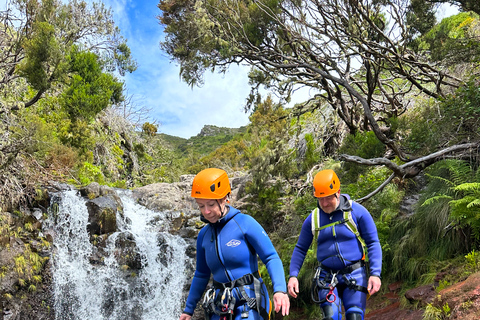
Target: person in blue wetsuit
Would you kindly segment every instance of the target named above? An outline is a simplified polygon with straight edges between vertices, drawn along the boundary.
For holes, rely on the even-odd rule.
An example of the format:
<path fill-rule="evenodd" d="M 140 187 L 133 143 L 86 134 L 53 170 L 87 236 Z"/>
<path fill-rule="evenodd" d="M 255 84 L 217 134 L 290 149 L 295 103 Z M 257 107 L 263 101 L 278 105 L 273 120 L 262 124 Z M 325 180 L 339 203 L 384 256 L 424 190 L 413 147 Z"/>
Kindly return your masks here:
<path fill-rule="evenodd" d="M 212 320 L 238 320 L 243 319 L 262 320 L 268 320 L 271 306 L 267 290 L 258 271 L 257 254 L 267 268 L 273 284 L 273 296 L 274 308 L 276 312 L 282 311 L 282 315 L 288 315 L 290 305 L 282 262 L 267 234 L 258 222 L 250 216 L 244 214 L 226 203 L 231 190 L 227 174 L 223 169 L 209 168 L 198 173 L 193 180 L 191 195 L 196 200 L 202 215 L 202 220 L 208 223 L 199 233 L 197 240 L 196 268 L 184 310 L 179 320 L 189 320 L 202 296 L 205 292 L 202 303 L 206 318 Z M 212 274 L 213 276 L 213 287 L 205 291 Z"/>
<path fill-rule="evenodd" d="M 318 201 L 318 207 L 307 217 L 302 226 L 299 238 L 292 254 L 290 266 L 290 278 L 288 282 L 288 291 L 291 296 L 296 298 L 299 291 L 298 275 L 312 240 L 316 241 L 317 247 L 316 253 L 319 263 L 312 284 L 312 299 L 321 306 L 324 316 L 323 320 L 342 320 L 342 302 L 345 312 L 345 319 L 350 320 L 363 320 L 366 306 L 367 295 L 376 293 L 381 287 L 382 252 L 375 224 L 369 212 L 363 206 L 358 203 L 351 201 L 348 195 L 340 193 L 340 182 L 335 172 L 329 169 L 318 172 L 313 180 L 314 194 Z M 365 261 L 365 246 L 368 253 L 368 265 Z"/>

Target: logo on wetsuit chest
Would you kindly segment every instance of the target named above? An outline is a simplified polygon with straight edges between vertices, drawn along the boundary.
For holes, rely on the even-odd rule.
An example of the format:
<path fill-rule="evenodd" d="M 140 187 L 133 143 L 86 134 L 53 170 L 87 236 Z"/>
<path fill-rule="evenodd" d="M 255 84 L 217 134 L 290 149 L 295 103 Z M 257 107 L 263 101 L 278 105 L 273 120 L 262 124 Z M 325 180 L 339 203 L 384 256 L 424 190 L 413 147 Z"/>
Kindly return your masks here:
<path fill-rule="evenodd" d="M 236 247 L 241 244 L 241 241 L 239 240 L 233 239 L 231 240 L 227 243 L 226 244 L 227 246 L 232 247 Z"/>

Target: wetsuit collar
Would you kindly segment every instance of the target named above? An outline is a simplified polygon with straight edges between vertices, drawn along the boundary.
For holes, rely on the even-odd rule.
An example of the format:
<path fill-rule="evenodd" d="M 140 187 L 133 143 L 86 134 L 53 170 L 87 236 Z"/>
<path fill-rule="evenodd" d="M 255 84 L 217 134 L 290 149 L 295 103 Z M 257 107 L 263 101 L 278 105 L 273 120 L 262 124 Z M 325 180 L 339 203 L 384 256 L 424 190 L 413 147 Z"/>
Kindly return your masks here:
<path fill-rule="evenodd" d="M 351 205 L 349 201 L 350 200 L 350 196 L 346 194 L 341 194 L 340 197 L 340 201 L 339 205 L 336 210 L 340 210 L 344 212 L 347 211 L 351 211 Z"/>

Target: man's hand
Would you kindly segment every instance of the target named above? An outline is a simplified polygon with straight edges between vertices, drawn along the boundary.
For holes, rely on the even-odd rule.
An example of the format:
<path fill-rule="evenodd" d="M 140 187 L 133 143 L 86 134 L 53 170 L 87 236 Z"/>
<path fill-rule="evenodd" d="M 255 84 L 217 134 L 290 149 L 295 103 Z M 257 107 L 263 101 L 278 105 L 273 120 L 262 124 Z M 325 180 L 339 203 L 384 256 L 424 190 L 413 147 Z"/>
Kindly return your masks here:
<path fill-rule="evenodd" d="M 299 293 L 299 283 L 297 278 L 295 277 L 290 277 L 289 281 L 287 286 L 288 292 L 293 298 L 296 298 L 298 293 Z"/>
<path fill-rule="evenodd" d="M 378 292 L 381 286 L 381 280 L 379 277 L 375 276 L 370 276 L 368 282 L 368 286 L 367 288 L 370 295 L 373 295 L 374 293 Z"/>

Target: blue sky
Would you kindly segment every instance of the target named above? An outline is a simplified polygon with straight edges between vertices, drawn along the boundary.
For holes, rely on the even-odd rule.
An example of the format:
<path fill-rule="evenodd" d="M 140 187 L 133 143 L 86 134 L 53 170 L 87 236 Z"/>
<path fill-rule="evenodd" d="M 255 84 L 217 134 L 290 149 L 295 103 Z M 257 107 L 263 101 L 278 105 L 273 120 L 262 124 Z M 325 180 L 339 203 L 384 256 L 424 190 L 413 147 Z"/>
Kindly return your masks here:
<path fill-rule="evenodd" d="M 239 127 L 248 124 L 248 115 L 242 110 L 249 92 L 247 74 L 248 68 L 233 66 L 225 76 L 217 74 L 207 73 L 204 86 L 191 88 L 179 79 L 179 69 L 160 48 L 159 44 L 163 37 L 163 29 L 156 17 L 161 13 L 157 6 L 159 0 L 104 0 L 105 5 L 111 7 L 115 21 L 125 38 L 138 64 L 137 70 L 124 78 L 129 95 L 133 96 L 133 103 L 138 106 L 143 106 L 150 109 L 150 118 L 160 124 L 158 132 L 186 138 L 197 135 L 205 124 L 227 127 Z"/>

